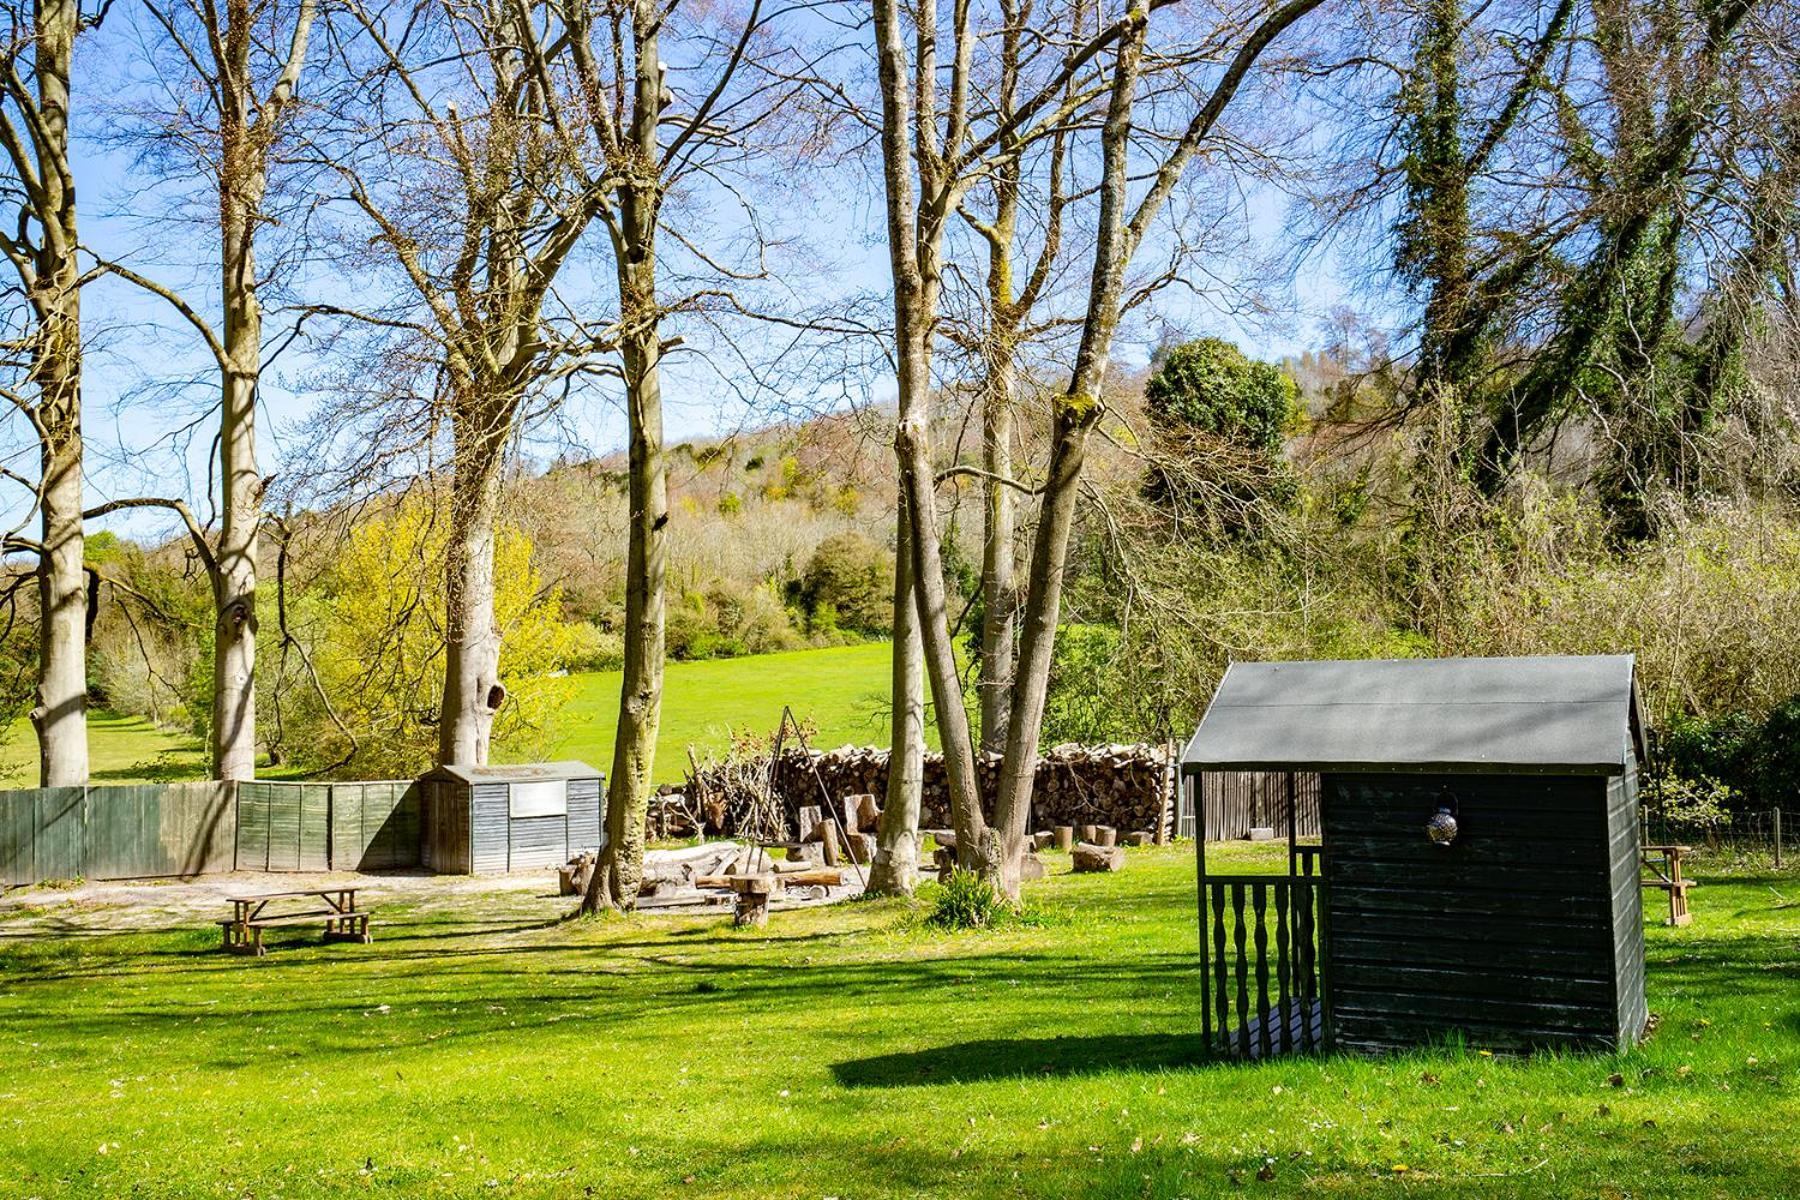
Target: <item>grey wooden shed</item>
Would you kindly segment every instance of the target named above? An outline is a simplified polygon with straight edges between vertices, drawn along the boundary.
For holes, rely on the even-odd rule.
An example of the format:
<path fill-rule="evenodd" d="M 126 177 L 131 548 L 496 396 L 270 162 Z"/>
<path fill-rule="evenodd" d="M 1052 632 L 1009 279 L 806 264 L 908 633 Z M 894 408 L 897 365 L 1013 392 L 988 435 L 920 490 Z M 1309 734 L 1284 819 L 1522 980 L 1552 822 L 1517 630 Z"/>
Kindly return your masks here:
<path fill-rule="evenodd" d="M 1630 656 L 1597 656 L 1233 664 L 1182 757 L 1183 786 L 1194 790 L 1210 771 L 1318 772 L 1319 841 L 1303 845 L 1290 828 L 1286 875 L 1208 874 L 1203 834 L 1197 838 L 1205 1033 L 1220 1050 L 1253 1056 L 1326 1045 L 1377 1052 L 1461 1036 L 1472 1046 L 1521 1052 L 1535 1047 L 1612 1048 L 1635 1043 L 1647 1023 L 1636 779 L 1643 756 L 1643 727 Z"/>
<path fill-rule="evenodd" d="M 558 865 L 578 851 L 598 849 L 603 839 L 602 772 L 578 760 L 532 764 L 480 766 L 441 766 L 421 777 L 422 812 L 421 859 L 424 866 L 439 873 L 488 874 Z"/>

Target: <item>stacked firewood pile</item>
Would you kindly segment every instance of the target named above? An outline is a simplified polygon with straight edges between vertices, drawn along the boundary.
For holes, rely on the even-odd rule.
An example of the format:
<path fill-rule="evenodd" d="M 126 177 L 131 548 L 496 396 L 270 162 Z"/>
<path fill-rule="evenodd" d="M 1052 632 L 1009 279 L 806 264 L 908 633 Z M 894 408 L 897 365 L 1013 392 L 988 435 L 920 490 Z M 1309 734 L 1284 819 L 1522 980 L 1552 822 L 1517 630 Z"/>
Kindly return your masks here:
<path fill-rule="evenodd" d="M 699 832 L 736 833 L 741 814 L 768 823 L 770 798 L 777 800 L 791 825 L 803 805 L 816 805 L 834 812 L 844 796 L 863 794 L 885 795 L 889 752 L 879 748 L 846 746 L 835 750 L 809 753 L 797 748 L 785 750 L 770 768 L 769 758 L 693 765 L 678 802 L 663 807 L 691 812 L 706 823 L 705 830 L 690 828 L 663 836 L 685 836 Z M 1063 745 L 1048 748 L 1040 757 L 1035 776 L 1032 827 L 1038 829 L 1059 825 L 1106 825 L 1125 831 L 1147 831 L 1159 842 L 1173 833 L 1173 770 L 1169 748 L 1153 744 Z M 925 759 L 921 825 L 928 828 L 952 825 L 942 756 L 931 752 Z M 978 765 L 981 789 L 990 809 L 998 785 L 1000 757 L 986 754 Z M 656 831 L 656 809 L 653 805 L 652 832 Z"/>

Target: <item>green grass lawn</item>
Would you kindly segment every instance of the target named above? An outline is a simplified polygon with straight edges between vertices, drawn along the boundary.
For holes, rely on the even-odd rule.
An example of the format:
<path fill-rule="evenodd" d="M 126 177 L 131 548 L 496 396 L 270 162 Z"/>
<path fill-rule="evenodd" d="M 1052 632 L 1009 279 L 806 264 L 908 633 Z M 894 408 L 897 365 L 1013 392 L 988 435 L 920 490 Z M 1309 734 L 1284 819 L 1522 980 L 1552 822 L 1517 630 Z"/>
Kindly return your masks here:
<path fill-rule="evenodd" d="M 680 782 L 687 767 L 687 747 L 718 753 L 728 747 L 732 728 L 773 734 L 785 703 L 817 730 L 808 737 L 817 748 L 834 748 L 845 743 L 887 744 L 887 702 L 890 647 L 884 642 L 734 659 L 668 664 L 657 756 L 657 782 Z M 157 728 L 146 720 L 98 710 L 89 716 L 89 745 L 95 783 L 128 783 L 205 777 L 207 760 L 205 745 L 194 737 Z M 577 675 L 578 693 L 557 719 L 562 738 L 554 753 L 610 769 L 621 681 L 618 671 Z M 31 787 L 37 780 L 37 745 L 29 723 L 19 720 L 0 739 L 0 787 Z M 927 736 L 935 746 L 935 728 L 928 724 Z"/>
<path fill-rule="evenodd" d="M 208 752 L 198 738 L 161 729 L 144 719 L 96 709 L 88 714 L 90 776 L 95 783 L 129 783 L 173 779 L 205 778 Z M 19 720 L 0 737 L 0 785 L 8 787 L 35 787 L 38 779 L 38 746 L 29 721 Z"/>
<path fill-rule="evenodd" d="M 723 917 L 561 921 L 568 902 L 527 891 L 413 907 L 382 903 L 374 945 L 322 947 L 289 934 L 261 961 L 221 957 L 212 927 L 120 934 L 47 933 L 38 913 L 0 922 L 0 1195 L 206 1197 L 1165 1197 L 1237 1194 L 1667 1197 L 1800 1196 L 1800 877 L 1702 874 L 1690 929 L 1648 929 L 1651 1006 L 1661 1024 L 1648 1044 L 1624 1054 L 1509 1060 L 1453 1048 L 1375 1060 L 1323 1057 L 1245 1065 L 1200 1059 L 1191 848 L 1133 851 L 1121 877 L 1055 875 L 1031 891 L 1044 923 L 992 932 L 933 934 L 896 901 L 774 915 L 766 930 L 732 931 Z"/>
<path fill-rule="evenodd" d="M 668 664 L 657 750 L 656 777 L 659 782 L 680 782 L 687 767 L 687 748 L 692 744 L 698 753 L 726 749 L 733 728 L 771 736 L 780 722 L 783 704 L 791 705 L 797 717 L 817 727 L 808 740 L 817 748 L 834 748 L 847 742 L 885 745 L 888 741 L 887 717 L 891 649 L 885 642 L 741 658 Z M 609 770 L 617 721 L 620 681 L 617 671 L 580 675 L 580 692 L 557 720 L 564 737 L 556 753 Z"/>

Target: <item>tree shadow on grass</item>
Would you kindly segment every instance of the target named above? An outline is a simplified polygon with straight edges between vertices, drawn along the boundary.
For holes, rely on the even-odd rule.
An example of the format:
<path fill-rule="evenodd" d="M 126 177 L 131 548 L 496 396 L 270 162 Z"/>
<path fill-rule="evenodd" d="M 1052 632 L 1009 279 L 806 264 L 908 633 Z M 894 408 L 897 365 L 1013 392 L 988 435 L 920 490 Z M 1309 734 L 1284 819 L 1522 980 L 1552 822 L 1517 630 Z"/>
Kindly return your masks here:
<path fill-rule="evenodd" d="M 831 1068 L 840 1085 L 856 1088 L 954 1084 L 1033 1077 L 1062 1078 L 1119 1071 L 1150 1071 L 1181 1068 L 1223 1061 L 1209 1051 L 1200 1033 L 1184 1034 L 1132 1034 L 974 1040 L 919 1051 L 884 1054 L 834 1063 Z"/>

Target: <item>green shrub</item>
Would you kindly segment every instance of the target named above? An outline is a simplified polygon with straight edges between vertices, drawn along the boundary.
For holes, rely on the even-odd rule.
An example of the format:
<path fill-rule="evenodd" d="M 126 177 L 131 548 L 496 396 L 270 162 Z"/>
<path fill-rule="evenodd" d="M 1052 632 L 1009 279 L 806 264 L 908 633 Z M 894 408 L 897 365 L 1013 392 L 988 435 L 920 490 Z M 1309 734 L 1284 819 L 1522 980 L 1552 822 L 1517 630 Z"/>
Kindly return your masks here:
<path fill-rule="evenodd" d="M 1232 344 L 1219 338 L 1203 338 L 1171 348 L 1160 355 L 1158 367 L 1144 388 L 1149 411 L 1162 423 L 1187 427 L 1272 456 L 1279 454 L 1285 434 L 1299 419 L 1299 388 L 1293 379 L 1278 366 L 1248 358 Z"/>
<path fill-rule="evenodd" d="M 794 598 L 818 629 L 821 622 L 827 622 L 832 630 L 841 629 L 869 635 L 888 633 L 892 625 L 892 556 L 861 533 L 848 532 L 831 535 L 819 543 L 793 587 Z"/>
<path fill-rule="evenodd" d="M 1759 729 L 1752 762 L 1751 777 L 1758 801 L 1765 806 L 1791 808 L 1800 804 L 1800 696 L 1795 696 L 1775 707 Z"/>
<path fill-rule="evenodd" d="M 932 909 L 925 919 L 925 924 L 935 929 L 950 930 L 965 930 L 991 927 L 1003 921 L 1012 909 L 989 881 L 974 872 L 957 869 L 952 872 L 949 881 L 936 890 Z"/>

